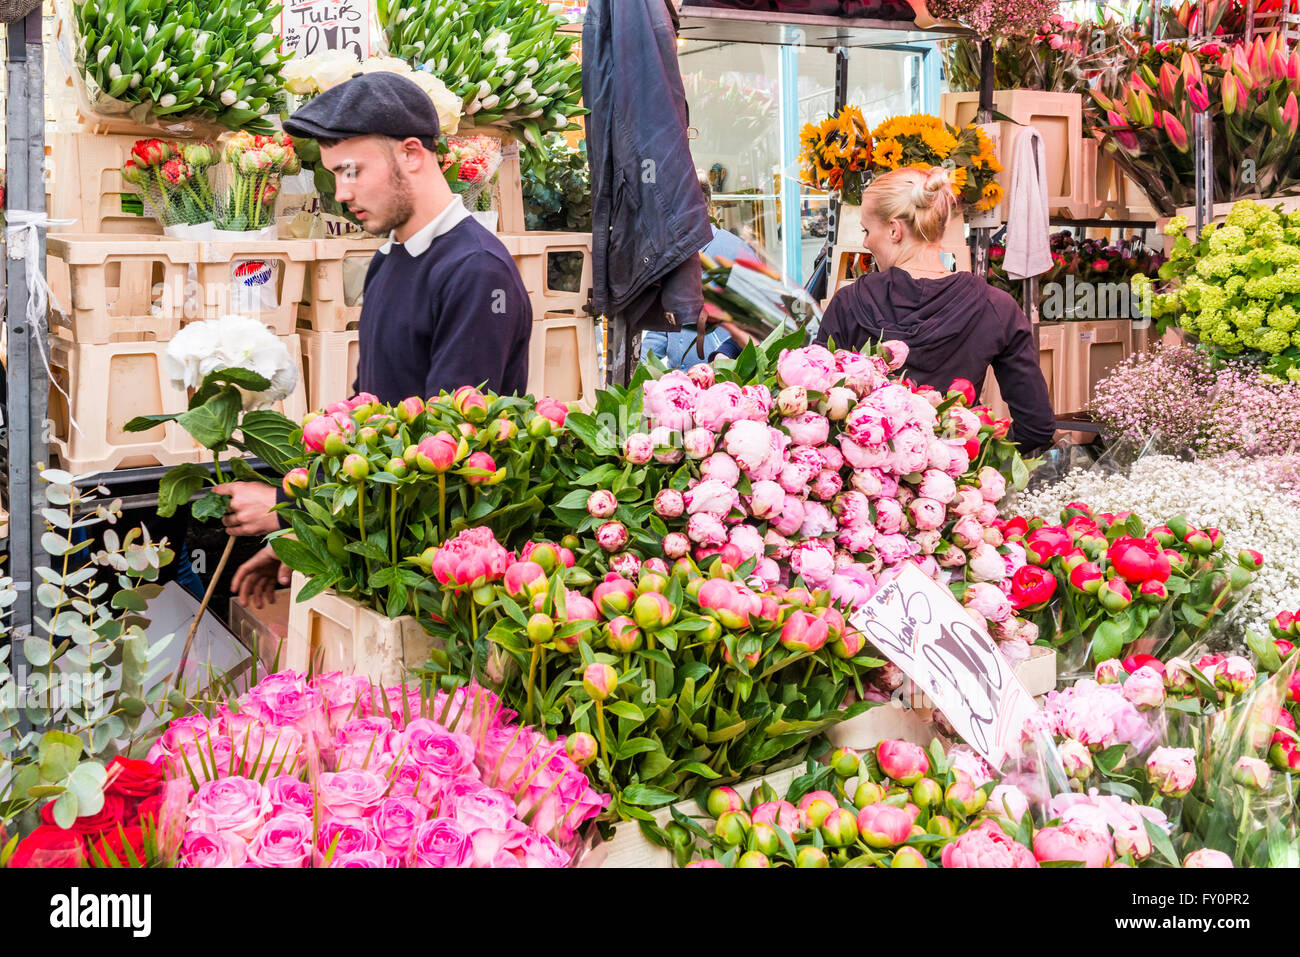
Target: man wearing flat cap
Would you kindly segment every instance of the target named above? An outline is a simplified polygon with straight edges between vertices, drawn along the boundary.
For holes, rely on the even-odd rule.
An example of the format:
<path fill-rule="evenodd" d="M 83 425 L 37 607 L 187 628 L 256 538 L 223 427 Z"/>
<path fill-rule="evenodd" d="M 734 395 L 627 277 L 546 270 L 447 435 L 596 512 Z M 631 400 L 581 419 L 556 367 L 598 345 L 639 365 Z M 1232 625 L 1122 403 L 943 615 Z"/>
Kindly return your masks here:
<path fill-rule="evenodd" d="M 464 385 L 482 386 L 496 393 L 522 395 L 526 392 L 532 308 L 514 261 L 498 238 L 475 220 L 445 182 L 436 149 L 441 131 L 432 99 L 414 83 L 391 72 L 358 75 L 313 99 L 283 124 L 289 134 L 318 140 L 323 164 L 336 175 L 336 199 L 350 210 L 369 233 L 390 236 L 368 267 L 360 322 L 358 375 L 353 391 L 372 393 L 389 405 L 411 395 L 428 398 Z M 232 535 L 263 535 L 279 527 L 268 485 L 233 483 L 218 490 L 232 496 L 230 509 L 223 520 Z M 245 601 L 270 595 L 278 576 L 287 585 L 287 576 L 268 548 L 240 567 L 231 586 Z"/>

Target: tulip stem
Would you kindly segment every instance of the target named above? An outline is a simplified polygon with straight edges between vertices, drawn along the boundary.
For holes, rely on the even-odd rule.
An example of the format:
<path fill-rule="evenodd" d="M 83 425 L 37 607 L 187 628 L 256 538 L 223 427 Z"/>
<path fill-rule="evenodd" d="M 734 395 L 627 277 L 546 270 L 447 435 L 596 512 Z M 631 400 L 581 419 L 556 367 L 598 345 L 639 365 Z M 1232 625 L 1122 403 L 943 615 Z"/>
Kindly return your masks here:
<path fill-rule="evenodd" d="M 534 686 L 538 665 L 541 650 L 539 645 L 534 644 L 530 661 L 529 674 L 527 688 L 527 703 L 526 707 L 528 719 L 528 723 L 533 723 L 534 719 Z"/>
<path fill-rule="evenodd" d="M 612 776 L 607 754 L 605 723 L 603 701 L 598 699 L 595 703 L 599 728 L 601 759 Z"/>
<path fill-rule="evenodd" d="M 439 545 L 443 544 L 446 540 L 446 519 L 445 515 L 446 509 L 445 504 L 446 494 L 445 473 L 439 472 L 438 477 L 439 503 Z"/>

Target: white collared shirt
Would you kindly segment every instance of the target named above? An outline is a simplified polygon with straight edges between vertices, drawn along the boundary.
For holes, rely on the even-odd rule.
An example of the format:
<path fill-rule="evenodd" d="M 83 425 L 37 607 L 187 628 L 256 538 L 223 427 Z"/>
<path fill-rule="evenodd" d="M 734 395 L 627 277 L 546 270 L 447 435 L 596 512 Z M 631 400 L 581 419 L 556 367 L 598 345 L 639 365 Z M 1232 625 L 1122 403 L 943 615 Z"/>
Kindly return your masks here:
<path fill-rule="evenodd" d="M 418 257 L 428 250 L 435 239 L 447 233 L 462 221 L 471 215 L 459 197 L 453 196 L 451 200 L 440 214 L 414 234 L 402 245 L 411 256 Z M 378 251 L 387 255 L 397 241 L 391 233 L 389 239 Z"/>

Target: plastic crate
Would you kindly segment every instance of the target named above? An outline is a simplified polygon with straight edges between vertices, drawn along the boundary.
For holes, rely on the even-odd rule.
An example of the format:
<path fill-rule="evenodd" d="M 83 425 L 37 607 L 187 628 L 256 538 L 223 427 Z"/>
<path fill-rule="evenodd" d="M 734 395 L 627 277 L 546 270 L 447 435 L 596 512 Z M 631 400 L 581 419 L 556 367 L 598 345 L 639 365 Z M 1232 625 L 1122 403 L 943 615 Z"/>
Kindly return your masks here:
<path fill-rule="evenodd" d="M 51 218 L 76 219 L 72 225 L 51 228 L 51 233 L 99 233 L 162 236 L 162 225 L 152 216 L 135 189 L 122 179 L 121 169 L 134 143 L 143 137 L 137 134 L 76 132 L 53 134 L 50 139 L 53 172 L 50 202 Z"/>
<path fill-rule="evenodd" d="M 58 234 L 47 237 L 47 250 L 53 291 L 68 312 L 67 318 L 52 312 L 51 325 L 64 329 L 74 341 L 93 344 L 144 340 L 165 341 L 174 336 L 182 324 L 187 275 L 199 252 L 197 243 L 161 237 L 138 236 L 117 238 L 93 235 Z"/>
<path fill-rule="evenodd" d="M 1102 158 L 1098 140 L 1093 137 L 1086 136 L 1081 139 L 1079 146 L 1080 163 L 1079 182 L 1079 195 L 1065 207 L 1064 214 L 1075 219 L 1100 219 L 1106 212 L 1105 198 L 1106 194 L 1102 180 L 1100 165 Z M 1106 176 L 1112 175 L 1109 157 L 1107 157 Z"/>
<path fill-rule="evenodd" d="M 1060 411 L 1072 412 L 1084 409 L 1091 400 L 1096 384 L 1133 353 L 1133 336 L 1132 321 L 1127 319 L 1066 323 L 1064 358 L 1065 390 L 1074 404 L 1062 407 Z"/>
<path fill-rule="evenodd" d="M 1049 206 L 1052 212 L 1064 212 L 1084 199 L 1081 188 L 1082 142 L 1082 99 L 1080 94 L 1022 90 L 994 91 L 994 109 L 1014 121 L 1002 124 L 997 156 L 1004 168 L 996 180 L 1009 191 L 1017 138 L 1025 127 L 1033 126 L 1042 135 L 1046 156 L 1044 165 L 1048 178 Z M 974 122 L 978 111 L 979 93 L 942 93 L 941 114 L 944 121 L 959 128 Z M 1001 221 L 1006 222 L 1007 204 L 1004 200 L 997 210 Z"/>
<path fill-rule="evenodd" d="M 315 240 L 314 265 L 307 271 L 302 303 L 298 311 L 298 325 L 316 332 L 335 333 L 357 328 L 363 304 L 364 280 L 370 261 L 386 240 L 378 238 L 334 238 Z"/>
<path fill-rule="evenodd" d="M 528 393 L 537 397 L 548 396 L 563 402 L 577 402 L 586 410 L 594 405 L 596 391 L 601 385 L 598 374 L 598 359 L 595 321 L 585 315 L 546 313 L 541 320 L 533 323 L 530 341 Z"/>
<path fill-rule="evenodd" d="M 164 343 L 140 342 L 81 344 L 52 336 L 50 343 L 50 359 L 54 382 L 49 395 L 50 443 L 64 469 L 77 475 L 138 466 L 169 466 L 198 461 L 201 449 L 179 425 L 169 422 L 142 433 L 127 433 L 122 429 L 126 422 L 139 415 L 182 412 L 189 401 L 184 391 L 173 387 L 163 367 Z"/>
<path fill-rule="evenodd" d="M 352 387 L 356 379 L 359 356 L 359 331 L 354 330 L 339 332 L 317 332 L 303 331 L 298 334 L 302 343 L 302 355 L 308 407 L 312 410 L 319 410 L 331 403 L 344 400 L 354 394 Z"/>
<path fill-rule="evenodd" d="M 498 237 L 515 261 L 533 306 L 535 320 L 550 311 L 563 310 L 583 311 L 593 284 L 592 259 L 592 238 L 590 233 L 550 232 L 535 232 L 513 233 L 504 230 Z M 580 255 L 583 261 L 577 291 L 550 287 L 548 274 L 550 258 L 557 255 Z"/>
<path fill-rule="evenodd" d="M 292 335 L 296 330 L 299 307 L 303 298 L 307 267 L 315 260 L 315 240 L 268 240 L 264 241 L 197 242 L 197 277 L 199 285 L 199 319 L 213 319 L 232 312 L 254 315 L 281 336 Z M 258 285 L 272 283 L 275 288 L 275 304 L 264 308 L 249 304 Z"/>
<path fill-rule="evenodd" d="M 281 658 L 281 667 L 302 672 L 313 666 L 317 672 L 343 671 L 348 674 L 364 675 L 374 682 L 389 686 L 406 682 L 408 669 L 425 664 L 431 650 L 442 647 L 442 642 L 427 633 L 413 616 L 392 619 L 328 589 L 302 603 L 296 599 L 307 581 L 304 575 L 294 572 L 287 638 Z"/>

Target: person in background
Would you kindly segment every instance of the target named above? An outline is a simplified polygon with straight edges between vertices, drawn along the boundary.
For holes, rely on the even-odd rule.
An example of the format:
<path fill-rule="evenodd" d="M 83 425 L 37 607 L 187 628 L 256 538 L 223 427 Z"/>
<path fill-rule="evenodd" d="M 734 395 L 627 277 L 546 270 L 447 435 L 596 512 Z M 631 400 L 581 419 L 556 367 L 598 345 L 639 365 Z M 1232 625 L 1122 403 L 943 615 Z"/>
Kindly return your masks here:
<path fill-rule="evenodd" d="M 946 392 L 955 379 L 966 379 L 980 391 L 991 366 L 1014 423 L 1010 436 L 1026 455 L 1052 443 L 1055 419 L 1030 322 L 1012 297 L 969 272 L 950 272 L 942 260 L 940 240 L 958 204 L 945 168 L 902 168 L 875 179 L 863 193 L 862 216 L 866 245 L 878 269 L 837 292 L 827 307 L 815 342 L 824 346 L 832 340 L 837 348 L 860 349 L 870 340 L 899 339 L 910 347 L 904 374 L 913 381 Z"/>
<path fill-rule="evenodd" d="M 310 101 L 283 124 L 290 134 L 318 139 L 323 165 L 336 175 L 336 199 L 351 210 L 368 233 L 390 237 L 372 259 L 366 276 L 360 325 L 358 379 L 352 388 L 390 404 L 412 395 L 428 397 L 466 385 L 481 386 L 500 394 L 525 394 L 533 308 L 515 262 L 499 239 L 476 221 L 446 183 L 436 150 L 441 128 L 430 96 L 410 80 L 392 73 L 359 74 Z M 223 523 L 231 536 L 261 536 L 280 529 L 275 487 L 239 481 L 215 488 L 232 499 Z M 238 569 L 231 586 L 243 602 L 252 599 L 259 608 L 278 584 L 287 586 L 289 574 L 268 546 Z"/>
<path fill-rule="evenodd" d="M 704 340 L 704 357 L 699 356 L 697 345 L 697 331 L 693 328 L 677 332 L 654 331 L 642 333 L 641 344 L 642 356 L 654 355 L 663 360 L 671 368 L 686 370 L 699 363 L 710 362 L 719 355 L 735 359 L 749 340 L 749 336 L 731 323 L 724 323 L 708 332 Z M 750 246 L 733 233 L 713 226 L 713 240 L 701 251 L 710 256 L 721 256 L 733 261 L 742 256 L 757 260 L 758 256 Z M 708 176 L 700 174 L 699 182 L 712 217 L 712 190 Z"/>

